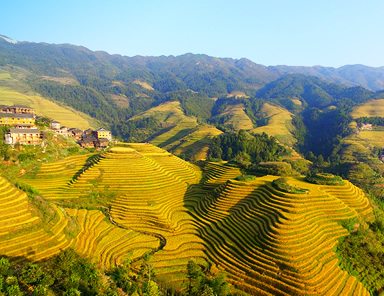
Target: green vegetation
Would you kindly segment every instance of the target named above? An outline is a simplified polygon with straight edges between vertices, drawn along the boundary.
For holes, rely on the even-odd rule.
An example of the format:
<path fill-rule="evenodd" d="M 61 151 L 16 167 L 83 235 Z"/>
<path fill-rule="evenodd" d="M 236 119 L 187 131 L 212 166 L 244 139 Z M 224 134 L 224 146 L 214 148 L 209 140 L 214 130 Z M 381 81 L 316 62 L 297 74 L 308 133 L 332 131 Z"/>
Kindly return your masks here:
<path fill-rule="evenodd" d="M 275 179 L 272 183 L 275 188 L 281 191 L 294 194 L 304 194 L 308 192 L 308 189 L 299 188 L 299 187 L 288 184 L 288 180 L 286 178 L 280 177 L 282 178 Z"/>
<path fill-rule="evenodd" d="M 344 183 L 342 179 L 338 176 L 335 176 L 329 173 L 313 173 L 311 172 L 307 175 L 306 180 L 314 184 L 327 185 L 344 185 Z"/>
<path fill-rule="evenodd" d="M 229 133 L 221 135 L 212 139 L 212 143 L 210 147 L 209 157 L 216 158 L 220 158 L 227 161 L 234 161 L 246 168 L 250 167 L 253 162 L 257 164 L 263 161 L 272 161 L 277 160 L 281 157 L 288 154 L 288 150 L 277 142 L 275 138 L 271 137 L 264 133 L 262 134 L 251 134 L 242 130 L 235 133 Z"/>
<path fill-rule="evenodd" d="M 374 125 L 383 126 L 384 126 L 384 118 L 382 117 L 374 116 L 376 117 L 368 117 L 364 116 L 366 117 L 362 117 L 355 119 L 358 125 L 361 126 L 362 123 L 370 123 Z"/>

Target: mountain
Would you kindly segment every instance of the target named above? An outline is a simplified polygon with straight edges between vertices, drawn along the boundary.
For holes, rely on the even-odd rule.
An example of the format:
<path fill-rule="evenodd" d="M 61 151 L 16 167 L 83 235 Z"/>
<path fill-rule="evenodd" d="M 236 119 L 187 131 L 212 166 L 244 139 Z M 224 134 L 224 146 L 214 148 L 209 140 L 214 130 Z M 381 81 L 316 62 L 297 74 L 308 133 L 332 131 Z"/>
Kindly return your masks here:
<path fill-rule="evenodd" d="M 30 96 L 38 95 L 55 103 L 72 108 L 97 120 L 104 126 L 111 129 L 115 137 L 130 142 L 144 141 L 151 142 L 190 159 L 205 158 L 211 137 L 221 133 L 216 128 L 225 131 L 244 129 L 256 132 L 266 132 L 288 146 L 299 145 L 296 126 L 298 118 L 294 119 L 295 114 L 304 113 L 307 126 L 314 120 L 304 111 L 310 108 L 332 108 L 341 104 L 352 106 L 382 97 L 382 92 L 370 90 L 356 85 L 360 81 L 378 88 L 382 80 L 380 75 L 382 68 L 372 68 L 361 66 L 346 66 L 338 69 L 319 67 L 291 67 L 285 66 L 267 67 L 245 59 L 216 58 L 201 54 L 197 55 L 189 53 L 179 56 L 145 57 L 141 56 L 127 57 L 99 51 L 94 52 L 84 47 L 67 44 L 58 45 L 52 44 L 23 42 L 11 43 L 0 37 L 0 87 L 5 91 L 9 89 Z M 332 153 L 325 149 L 336 134 L 331 136 L 324 131 L 323 145 L 314 145 L 310 139 L 306 149 L 326 156 Z M 313 130 L 317 132 L 326 116 L 322 112 L 318 124 Z M 178 116 L 168 116 L 175 105 L 171 102 L 179 102 L 176 108 Z"/>
<path fill-rule="evenodd" d="M 347 65 L 338 68 L 317 66 L 309 67 L 298 67 L 282 66 L 268 67 L 269 70 L 276 71 L 279 75 L 292 74 L 303 74 L 317 77 L 330 82 L 351 86 L 360 86 L 375 91 L 384 89 L 384 67 L 370 67 L 362 65 Z"/>
<path fill-rule="evenodd" d="M 10 43 L 15 44 L 18 42 L 6 36 L 0 34 L 0 38 Z"/>

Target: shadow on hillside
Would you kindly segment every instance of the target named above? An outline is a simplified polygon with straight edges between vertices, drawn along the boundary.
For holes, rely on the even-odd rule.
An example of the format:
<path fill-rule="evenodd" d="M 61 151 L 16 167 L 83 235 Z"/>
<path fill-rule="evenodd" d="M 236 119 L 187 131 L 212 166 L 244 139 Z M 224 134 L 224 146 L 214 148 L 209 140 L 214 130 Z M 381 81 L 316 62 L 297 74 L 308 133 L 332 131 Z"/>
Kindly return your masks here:
<path fill-rule="evenodd" d="M 183 129 L 177 132 L 176 135 L 173 136 L 158 145 L 161 148 L 163 148 L 172 143 L 196 131 L 196 128 L 186 128 L 188 129 Z"/>
<path fill-rule="evenodd" d="M 175 127 L 177 125 L 173 125 L 163 128 L 151 136 L 147 138 L 144 142 L 149 142 L 156 138 L 157 137 L 169 131 Z"/>
<path fill-rule="evenodd" d="M 222 200 L 219 198 L 226 185 L 220 185 L 214 189 L 203 188 L 204 177 L 199 185 L 190 185 L 184 197 L 184 204 L 191 214 L 196 224 L 197 230 L 204 243 L 208 257 L 222 270 L 236 277 L 240 277 L 244 284 L 239 283 L 237 289 L 252 293 L 249 289 L 249 285 L 271 292 L 268 286 L 272 286 L 291 295 L 295 295 L 296 291 L 285 284 L 281 283 L 284 279 L 284 274 L 290 271 L 290 278 L 294 277 L 297 271 L 288 263 L 273 264 L 269 270 L 265 270 L 259 262 L 268 261 L 266 258 L 275 252 L 271 247 L 267 238 L 274 233 L 273 227 L 281 216 L 280 209 L 274 209 L 265 205 L 268 201 L 268 187 L 263 185 L 240 198 L 237 196 L 238 201 L 231 205 L 230 197 L 226 191 L 226 198 Z M 296 285 L 300 288 L 299 284 L 291 281 L 290 285 Z M 270 255 L 264 257 L 266 251 Z"/>
<path fill-rule="evenodd" d="M 84 173 L 95 164 L 100 156 L 100 154 L 96 154 L 87 158 L 85 164 L 74 174 L 72 178 L 71 183 L 75 181 Z"/>

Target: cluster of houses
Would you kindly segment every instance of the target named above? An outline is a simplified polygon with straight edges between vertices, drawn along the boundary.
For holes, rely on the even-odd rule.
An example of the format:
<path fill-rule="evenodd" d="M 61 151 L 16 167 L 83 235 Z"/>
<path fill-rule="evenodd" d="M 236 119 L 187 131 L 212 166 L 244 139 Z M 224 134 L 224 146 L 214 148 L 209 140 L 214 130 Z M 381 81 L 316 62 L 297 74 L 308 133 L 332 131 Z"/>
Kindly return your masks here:
<path fill-rule="evenodd" d="M 373 130 L 373 127 L 371 123 L 362 123 L 360 127 L 358 128 L 361 130 L 369 130 L 369 131 Z"/>
<path fill-rule="evenodd" d="M 44 133 L 37 128 L 35 124 L 36 118 L 34 111 L 34 109 L 27 106 L 17 105 L 10 106 L 0 105 L 0 126 L 10 126 L 9 132 L 5 134 L 4 141 L 7 144 L 12 145 L 16 144 L 27 145 L 41 145 Z M 50 130 L 56 134 L 74 138 L 80 146 L 87 148 L 92 148 L 101 149 L 107 147 L 109 143 L 112 139 L 111 132 L 102 128 L 95 130 L 90 129 L 83 131 L 76 128 L 68 128 L 60 125 L 60 123 L 56 121 L 50 121 Z"/>

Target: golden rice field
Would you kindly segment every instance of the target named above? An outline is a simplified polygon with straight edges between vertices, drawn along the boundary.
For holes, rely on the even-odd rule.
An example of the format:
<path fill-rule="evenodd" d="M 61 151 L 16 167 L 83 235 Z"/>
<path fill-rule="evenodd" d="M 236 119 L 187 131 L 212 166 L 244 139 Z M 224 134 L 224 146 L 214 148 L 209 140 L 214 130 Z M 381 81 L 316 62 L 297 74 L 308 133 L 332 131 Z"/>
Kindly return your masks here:
<path fill-rule="evenodd" d="M 350 113 L 353 119 L 359 118 L 362 117 L 376 117 L 374 116 L 382 117 L 384 112 L 384 99 L 380 99 L 378 100 L 372 100 L 368 102 L 364 103 L 353 108 L 353 111 Z"/>
<path fill-rule="evenodd" d="M 129 259 L 133 260 L 157 248 L 159 241 L 154 237 L 150 236 L 146 236 L 141 233 L 119 228 L 105 221 L 105 215 L 101 212 L 96 210 L 74 209 L 66 209 L 66 211 L 71 217 L 75 218 L 80 227 L 80 231 L 76 238 L 75 242 L 73 246 L 78 253 L 91 258 L 106 268 L 110 268 L 123 263 L 128 253 L 132 251 Z"/>
<path fill-rule="evenodd" d="M 57 207 L 53 205 L 50 209 L 51 213 L 51 221 L 47 223 L 42 221 L 38 210 L 32 206 L 27 195 L 13 186 L 5 178 L 0 177 L 0 255 L 5 255 L 13 258 L 13 260 L 23 260 L 27 259 L 36 261 L 45 259 L 60 252 L 62 250 L 70 246 L 72 242 L 63 231 L 69 222 L 62 208 Z"/>
<path fill-rule="evenodd" d="M 113 225 L 102 211 L 71 208 L 53 207 L 58 215 L 50 236 L 38 227 L 39 219 L 28 210 L 28 197 L 5 181 L 1 180 L 0 202 L 7 211 L 3 219 L 11 226 L 0 228 L 1 236 L 0 253 L 13 255 L 24 254 L 28 251 L 23 241 L 8 234 L 20 228 L 20 236 L 36 245 L 36 260 L 49 256 L 63 248 L 71 246 L 79 252 L 106 267 L 111 267 L 122 263 L 126 256 L 137 259 L 147 252 L 152 252 L 152 258 L 158 279 L 179 287 L 185 286 L 187 261 L 193 259 L 209 270 L 225 272 L 234 290 L 255 295 L 370 295 L 355 277 L 340 269 L 334 248 L 340 238 L 349 234 L 341 225 L 340 221 L 357 217 L 363 223 L 373 218 L 372 209 L 364 193 L 358 188 L 346 181 L 344 186 L 325 186 L 309 184 L 299 177 L 288 177 L 289 184 L 308 189 L 308 194 L 295 195 L 278 191 L 271 183 L 277 176 L 264 176 L 248 182 L 234 180 L 241 174 L 239 169 L 228 166 L 224 163 L 200 162 L 201 168 L 188 163 L 152 144 L 123 144 L 100 154 L 71 157 L 55 163 L 43 164 L 35 179 L 24 177 L 23 181 L 33 185 L 47 201 L 72 201 L 75 206 L 76 201 L 89 198 L 89 193 L 96 189 L 102 189 L 116 194 L 105 206 L 109 210 Z M 68 239 L 63 228 L 71 221 L 77 226 L 76 235 Z M 50 248 L 46 254 L 41 248 L 45 239 Z M 134 268 L 139 266 L 140 260 L 134 263 Z M 17 203 L 12 203 L 13 198 L 17 198 Z"/>
<path fill-rule="evenodd" d="M 0 104 L 9 105 L 17 104 L 26 105 L 31 107 L 35 109 L 35 112 L 41 116 L 46 116 L 50 118 L 54 119 L 58 121 L 63 125 L 69 127 L 75 127 L 81 129 L 94 128 L 98 127 L 97 126 L 96 122 L 89 116 L 83 113 L 74 110 L 68 107 L 63 107 L 55 103 L 40 96 L 34 95 L 27 95 L 11 89 L 4 87 L 0 87 Z"/>

